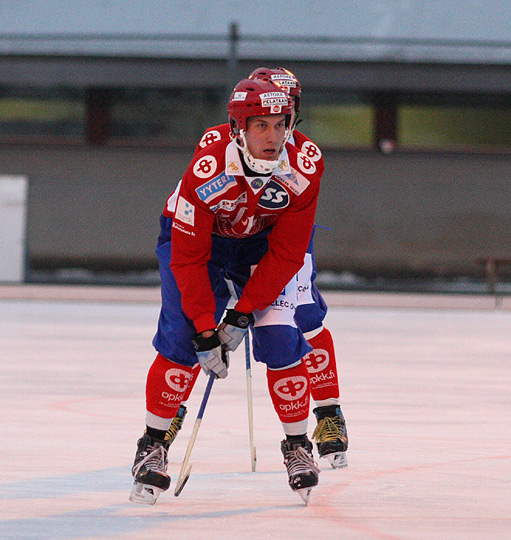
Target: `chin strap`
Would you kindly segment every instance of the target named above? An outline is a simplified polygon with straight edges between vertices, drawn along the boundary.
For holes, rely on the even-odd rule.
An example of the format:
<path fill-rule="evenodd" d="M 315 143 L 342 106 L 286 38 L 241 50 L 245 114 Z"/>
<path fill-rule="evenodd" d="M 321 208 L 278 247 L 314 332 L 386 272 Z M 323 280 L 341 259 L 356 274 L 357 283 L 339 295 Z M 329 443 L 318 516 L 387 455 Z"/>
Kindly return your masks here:
<path fill-rule="evenodd" d="M 266 160 L 255 158 L 249 152 L 245 137 L 245 133 L 244 130 L 240 130 L 238 137 L 233 139 L 237 147 L 242 153 L 246 163 L 250 169 L 258 174 L 267 174 L 271 173 L 276 169 L 280 162 L 280 157 L 288 140 L 292 133 L 292 129 L 287 129 L 284 139 L 276 160 Z M 241 145 L 239 140 L 241 140 Z"/>

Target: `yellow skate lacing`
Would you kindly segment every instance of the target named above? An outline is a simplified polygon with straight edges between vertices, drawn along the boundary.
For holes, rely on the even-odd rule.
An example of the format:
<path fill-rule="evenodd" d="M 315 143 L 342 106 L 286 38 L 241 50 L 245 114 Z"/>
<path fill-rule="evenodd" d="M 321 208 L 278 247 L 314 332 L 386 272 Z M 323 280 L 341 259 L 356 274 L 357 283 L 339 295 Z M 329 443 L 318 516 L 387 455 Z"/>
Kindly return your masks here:
<path fill-rule="evenodd" d="M 327 416 L 319 421 L 313 433 L 312 438 L 318 443 L 323 443 L 343 438 L 342 437 L 340 421 L 339 417 L 329 417 Z"/>
<path fill-rule="evenodd" d="M 171 445 L 181 428 L 182 427 L 183 419 L 182 417 L 178 417 L 176 416 L 172 421 L 170 426 L 166 434 L 165 438 L 166 442 L 167 440 Z"/>

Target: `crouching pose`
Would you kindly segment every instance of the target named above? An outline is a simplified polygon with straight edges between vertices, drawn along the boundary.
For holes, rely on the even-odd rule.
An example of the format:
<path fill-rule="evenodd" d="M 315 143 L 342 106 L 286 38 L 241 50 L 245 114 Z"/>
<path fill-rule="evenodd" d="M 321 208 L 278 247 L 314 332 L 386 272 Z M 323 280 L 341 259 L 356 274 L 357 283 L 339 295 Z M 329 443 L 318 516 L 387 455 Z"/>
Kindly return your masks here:
<path fill-rule="evenodd" d="M 158 353 L 148 373 L 146 388 L 146 430 L 139 442 L 132 472 L 135 480 L 130 499 L 151 504 L 171 484 L 167 473 L 168 431 L 180 408 L 199 364 L 207 374 L 214 372 L 219 379 L 228 376 L 228 352 L 236 350 L 249 326 L 253 335 L 254 360 L 266 364 L 269 393 L 285 434 L 281 447 L 291 488 L 307 500 L 311 490 L 318 482 L 319 470 L 312 456 L 312 444 L 307 437 L 307 421 L 310 404 L 309 374 L 303 359 L 312 349 L 295 322 L 295 311 L 298 299 L 297 274 L 303 264 L 313 229 L 320 179 L 314 162 L 287 141 L 291 133 L 292 104 L 286 91 L 269 79 L 243 79 L 233 90 L 227 108 L 233 140 L 220 140 L 195 155 L 178 187 L 169 199 L 161 219 L 161 231 L 157 248 L 162 284 L 162 304 L 157 333 L 153 342 Z M 221 321 L 234 287 L 238 300 Z"/>
<path fill-rule="evenodd" d="M 311 395 L 314 405 L 313 412 L 317 421 L 312 437 L 316 442 L 319 457 L 327 459 L 334 469 L 347 467 L 346 451 L 348 447 L 348 438 L 346 424 L 340 405 L 340 391 L 337 370 L 336 356 L 332 337 L 324 322 L 327 312 L 327 306 L 315 283 L 316 269 L 312 236 L 302 265 L 297 275 L 298 303 L 295 313 L 295 320 L 298 326 L 313 349 L 303 359 L 308 370 L 311 390 Z M 291 113 L 291 128 L 288 142 L 294 145 L 313 162 L 317 173 L 321 177 L 325 169 L 322 153 L 314 142 L 295 128 L 298 123 L 301 101 L 301 84 L 293 73 L 281 67 L 273 69 L 262 67 L 256 69 L 249 75 L 249 79 L 269 79 L 285 90 L 293 105 Z M 196 148 L 195 153 L 220 140 L 230 140 L 231 131 L 230 124 L 226 123 L 207 129 Z M 188 386 L 187 394 L 169 431 L 169 440 L 173 441 L 181 426 L 186 410 L 185 404 L 195 382 L 195 377 Z"/>

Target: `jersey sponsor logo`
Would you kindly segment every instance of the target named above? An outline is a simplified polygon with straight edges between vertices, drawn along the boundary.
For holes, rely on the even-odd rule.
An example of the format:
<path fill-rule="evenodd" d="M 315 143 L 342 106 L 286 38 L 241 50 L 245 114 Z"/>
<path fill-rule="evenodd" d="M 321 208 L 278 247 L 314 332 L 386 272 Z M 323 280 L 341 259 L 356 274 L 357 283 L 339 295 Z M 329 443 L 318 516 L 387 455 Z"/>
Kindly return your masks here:
<path fill-rule="evenodd" d="M 277 309 L 286 309 L 294 311 L 296 307 L 294 303 L 287 300 L 284 300 L 278 299 L 273 302 L 272 302 L 271 306 Z"/>
<path fill-rule="evenodd" d="M 179 221 L 175 220 L 173 220 L 172 224 L 172 228 L 177 230 L 185 234 L 193 237 L 196 236 L 194 231 L 192 230 L 186 229 Z"/>
<path fill-rule="evenodd" d="M 259 200 L 258 205 L 264 208 L 275 210 L 287 207 L 289 203 L 289 195 L 285 188 L 273 180 L 270 180 L 265 189 Z"/>
<path fill-rule="evenodd" d="M 275 382 L 273 389 L 280 398 L 286 401 L 290 401 L 297 400 L 303 397 L 307 390 L 307 379 L 303 376 L 294 376 L 282 378 Z"/>
<path fill-rule="evenodd" d="M 215 130 L 211 130 L 211 131 L 206 132 L 201 139 L 199 144 L 201 148 L 204 148 L 210 144 L 212 144 L 217 141 L 221 140 L 221 135 L 219 131 Z"/>
<path fill-rule="evenodd" d="M 264 183 L 263 179 L 259 178 L 254 178 L 256 179 L 251 180 L 250 184 L 253 189 L 256 190 L 261 189 L 259 188 L 263 187 Z"/>
<path fill-rule="evenodd" d="M 316 167 L 313 161 L 302 152 L 297 153 L 297 160 L 298 166 L 302 172 L 308 174 L 312 174 L 316 172 Z"/>
<path fill-rule="evenodd" d="M 290 189 L 295 195 L 299 195 L 310 185 L 310 181 L 300 174 L 296 174 L 293 172 L 286 175 L 282 175 L 276 176 L 279 182 L 280 182 Z"/>
<path fill-rule="evenodd" d="M 223 200 L 219 202 L 219 203 L 209 208 L 214 212 L 218 210 L 224 210 L 230 212 L 236 209 L 239 204 L 247 202 L 247 193 L 245 192 L 240 195 L 237 199 L 233 200 Z"/>
<path fill-rule="evenodd" d="M 232 216 L 227 216 L 217 213 L 216 216 L 216 223 L 223 236 L 235 238 L 244 238 L 250 235 L 254 235 L 267 227 L 276 217 L 274 214 L 270 216 L 264 215 L 243 217 L 247 209 L 244 205 L 236 211 L 237 213 L 233 220 Z"/>
<path fill-rule="evenodd" d="M 175 218 L 183 223 L 187 224 L 193 227 L 194 225 L 194 217 L 195 209 L 194 205 L 189 202 L 183 197 L 179 196 L 178 200 L 175 214 Z"/>
<path fill-rule="evenodd" d="M 319 161 L 322 156 L 320 149 L 311 141 L 305 141 L 301 147 L 301 151 L 311 160 L 315 162 Z"/>
<path fill-rule="evenodd" d="M 201 200 L 207 203 L 212 199 L 216 197 L 227 190 L 231 187 L 236 184 L 236 179 L 223 173 L 206 183 L 196 188 L 196 192 Z"/>
<path fill-rule="evenodd" d="M 289 169 L 289 165 L 287 161 L 288 160 L 281 160 L 278 166 L 278 169 L 283 172 Z"/>
<path fill-rule="evenodd" d="M 213 175 L 216 171 L 217 166 L 217 162 L 215 158 L 211 155 L 207 155 L 200 159 L 194 164 L 193 168 L 193 172 L 197 177 L 202 178 L 208 178 Z"/>
<path fill-rule="evenodd" d="M 235 161 L 231 161 L 229 162 L 228 162 L 226 170 L 229 173 L 237 173 L 239 172 L 241 167 L 241 163 Z"/>
<path fill-rule="evenodd" d="M 288 98 L 286 93 L 282 92 L 268 92 L 260 95 L 262 107 L 271 107 L 278 106 L 279 108 L 278 112 L 280 113 L 280 107 L 288 105 Z"/>

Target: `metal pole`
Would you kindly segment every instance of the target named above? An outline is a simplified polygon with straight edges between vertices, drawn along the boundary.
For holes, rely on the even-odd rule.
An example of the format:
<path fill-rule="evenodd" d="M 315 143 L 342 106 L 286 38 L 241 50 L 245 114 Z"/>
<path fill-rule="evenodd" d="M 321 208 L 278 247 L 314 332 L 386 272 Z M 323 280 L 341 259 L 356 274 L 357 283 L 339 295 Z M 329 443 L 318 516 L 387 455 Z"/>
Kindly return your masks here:
<path fill-rule="evenodd" d="M 231 23 L 229 30 L 229 51 L 227 61 L 227 76 L 226 80 L 227 84 L 227 101 L 234 87 L 238 81 L 238 77 L 237 73 L 238 69 L 238 52 L 239 32 L 237 23 Z"/>

